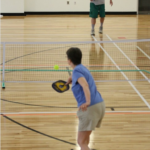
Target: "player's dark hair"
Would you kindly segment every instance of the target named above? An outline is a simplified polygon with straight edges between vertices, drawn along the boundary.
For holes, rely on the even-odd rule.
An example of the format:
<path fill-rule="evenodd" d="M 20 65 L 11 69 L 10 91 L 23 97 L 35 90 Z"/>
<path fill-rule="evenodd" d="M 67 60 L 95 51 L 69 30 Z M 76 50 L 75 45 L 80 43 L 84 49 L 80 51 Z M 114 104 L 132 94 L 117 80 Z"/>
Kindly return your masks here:
<path fill-rule="evenodd" d="M 71 47 L 73 48 L 68 49 L 66 53 L 69 60 L 70 59 L 74 65 L 78 65 L 81 64 L 82 57 L 82 53 L 80 49 L 76 47 Z"/>

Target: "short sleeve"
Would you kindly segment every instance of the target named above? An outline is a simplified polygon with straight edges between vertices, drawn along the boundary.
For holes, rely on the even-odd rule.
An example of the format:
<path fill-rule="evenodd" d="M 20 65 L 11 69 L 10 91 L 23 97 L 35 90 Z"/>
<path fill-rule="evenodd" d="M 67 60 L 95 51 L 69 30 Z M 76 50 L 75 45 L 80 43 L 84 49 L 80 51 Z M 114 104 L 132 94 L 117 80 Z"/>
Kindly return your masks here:
<path fill-rule="evenodd" d="M 80 72 L 75 70 L 73 73 L 72 79 L 73 83 L 73 85 L 75 85 L 80 77 L 84 77 L 84 75 Z"/>

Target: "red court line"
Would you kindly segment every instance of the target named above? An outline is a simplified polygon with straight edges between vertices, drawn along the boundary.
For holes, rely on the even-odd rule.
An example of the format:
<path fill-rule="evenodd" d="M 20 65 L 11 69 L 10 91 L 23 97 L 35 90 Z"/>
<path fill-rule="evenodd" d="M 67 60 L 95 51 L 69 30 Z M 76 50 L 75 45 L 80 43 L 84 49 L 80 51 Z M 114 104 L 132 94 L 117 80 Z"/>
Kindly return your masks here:
<path fill-rule="evenodd" d="M 47 115 L 54 116 L 60 116 L 64 115 L 65 117 L 65 115 L 70 116 L 74 116 L 77 114 L 75 113 L 40 113 L 36 114 L 30 113 L 32 114 L 5 114 L 3 115 L 10 116 L 49 116 Z M 112 113 L 110 112 L 106 112 L 106 115 L 130 115 L 134 114 L 132 115 L 143 114 L 150 114 L 150 112 L 116 112 Z"/>
<path fill-rule="evenodd" d="M 118 37 L 118 39 L 126 39 L 126 37 Z"/>
<path fill-rule="evenodd" d="M 69 113 L 71 114 L 67 113 L 51 113 L 43 114 L 45 113 L 38 114 L 34 114 L 30 113 L 32 114 L 5 114 L 3 115 L 10 116 L 39 116 L 52 115 L 53 116 L 58 115 L 62 116 L 60 115 L 71 115 L 72 116 L 77 114 L 75 113 Z"/>

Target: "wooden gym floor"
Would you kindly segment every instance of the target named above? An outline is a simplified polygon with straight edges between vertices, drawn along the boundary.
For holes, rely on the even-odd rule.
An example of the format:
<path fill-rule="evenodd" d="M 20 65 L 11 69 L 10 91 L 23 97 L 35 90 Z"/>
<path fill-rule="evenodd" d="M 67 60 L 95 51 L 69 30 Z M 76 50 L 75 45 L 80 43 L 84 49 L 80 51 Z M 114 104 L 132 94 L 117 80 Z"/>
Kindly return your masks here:
<path fill-rule="evenodd" d="M 1 91 L 1 112 L 5 115 L 1 116 L 1 150 L 71 150 L 69 149 L 80 150 L 76 145 L 76 141 L 78 124 L 78 119 L 75 112 L 77 112 L 76 103 L 71 90 L 63 94 L 57 94 L 51 87 L 51 83 L 6 83 L 6 89 Z M 150 15 L 131 15 L 107 16 L 104 25 L 104 34 L 99 36 L 98 32 L 99 24 L 97 19 L 95 38 L 90 36 L 90 18 L 86 15 L 66 15 L 58 16 L 36 16 L 14 17 L 3 17 L 1 20 L 1 42 L 45 42 L 78 41 L 88 41 L 101 40 L 106 41 L 115 40 L 138 39 L 150 39 Z M 101 128 L 96 130 L 92 133 L 90 147 L 99 150 L 150 150 L 150 82 L 146 81 L 134 81 L 132 82 L 104 82 L 96 83 L 98 89 L 101 93 L 106 103 L 106 114 Z M 130 59 L 140 69 L 150 71 L 150 42 L 144 42 L 138 46 L 148 55 L 144 55 L 133 43 L 132 51 L 123 45 L 120 44 L 112 45 L 103 44 L 101 48 L 98 44 L 80 47 L 83 51 L 84 56 L 83 63 L 91 65 L 103 64 L 103 70 L 108 70 L 107 65 L 114 65 L 103 51 L 102 47 L 108 52 L 110 56 L 119 66 L 124 64 L 131 65 Z M 65 53 L 67 49 L 62 47 L 53 53 L 49 52 L 39 54 L 18 60 L 16 59 L 6 64 L 6 69 L 12 69 L 13 65 L 16 69 L 20 69 L 19 65 L 25 64 L 24 70 L 27 66 L 31 68 L 36 65 L 45 65 L 49 61 L 52 67 L 55 63 L 55 56 L 61 62 L 57 65 L 63 66 L 66 62 Z M 33 75 L 25 72 L 21 73 L 9 72 L 6 75 L 6 79 L 11 81 L 46 80 L 67 79 L 69 75 L 61 73 L 49 73 L 45 74 L 39 73 Z M 36 48 L 27 47 L 24 49 L 8 46 L 9 53 L 6 54 L 6 61 L 19 56 L 28 54 L 30 52 L 37 52 Z M 122 74 L 106 73 L 101 74 L 91 73 L 96 80 L 112 80 L 123 79 Z M 138 73 L 124 73 L 128 78 L 141 79 L 142 74 Z M 128 59 L 117 49 L 116 45 L 121 47 L 121 50 L 126 53 Z M 150 74 L 144 74 L 149 78 Z M 36 58 L 42 58 L 43 55 L 44 60 Z"/>

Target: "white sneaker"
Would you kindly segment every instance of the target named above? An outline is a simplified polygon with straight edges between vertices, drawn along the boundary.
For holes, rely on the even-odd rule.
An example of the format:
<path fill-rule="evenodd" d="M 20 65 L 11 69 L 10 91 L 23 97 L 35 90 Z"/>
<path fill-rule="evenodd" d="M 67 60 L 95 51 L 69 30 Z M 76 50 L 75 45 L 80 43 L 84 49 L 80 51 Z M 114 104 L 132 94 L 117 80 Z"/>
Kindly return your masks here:
<path fill-rule="evenodd" d="M 95 30 L 91 30 L 91 36 L 95 36 Z"/>
<path fill-rule="evenodd" d="M 103 34 L 103 29 L 102 25 L 99 29 L 99 33 L 102 34 Z"/>

